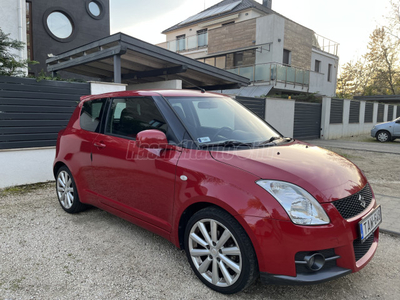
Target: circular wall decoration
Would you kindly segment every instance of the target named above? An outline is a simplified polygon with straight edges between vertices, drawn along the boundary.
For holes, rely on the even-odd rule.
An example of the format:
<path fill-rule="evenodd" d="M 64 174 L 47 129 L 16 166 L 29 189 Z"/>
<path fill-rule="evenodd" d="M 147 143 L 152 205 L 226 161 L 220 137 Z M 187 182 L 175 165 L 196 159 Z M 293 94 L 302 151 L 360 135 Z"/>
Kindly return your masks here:
<path fill-rule="evenodd" d="M 54 39 L 60 42 L 67 42 L 71 41 L 74 37 L 76 31 L 74 25 L 74 21 L 70 14 L 64 10 L 60 8 L 53 8 L 46 11 L 43 17 L 44 26 L 48 34 Z"/>
<path fill-rule="evenodd" d="M 104 7 L 103 3 L 99 0 L 87 0 L 85 1 L 87 13 L 93 18 L 98 20 L 99 19 L 103 18 L 104 14 Z"/>

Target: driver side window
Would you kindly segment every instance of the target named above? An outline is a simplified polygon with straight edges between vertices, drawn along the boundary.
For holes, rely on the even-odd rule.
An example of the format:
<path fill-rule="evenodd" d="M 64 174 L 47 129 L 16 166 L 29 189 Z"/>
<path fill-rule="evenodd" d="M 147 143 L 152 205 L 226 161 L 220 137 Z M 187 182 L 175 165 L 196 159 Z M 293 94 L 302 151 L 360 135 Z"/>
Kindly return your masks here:
<path fill-rule="evenodd" d="M 153 99 L 150 97 L 133 97 L 131 98 L 116 98 L 112 100 L 111 110 L 107 121 L 105 133 L 108 134 L 132 138 L 136 138 L 137 133 L 144 130 L 151 129 L 162 130 L 165 134 L 167 130 L 167 124 L 156 106 Z"/>

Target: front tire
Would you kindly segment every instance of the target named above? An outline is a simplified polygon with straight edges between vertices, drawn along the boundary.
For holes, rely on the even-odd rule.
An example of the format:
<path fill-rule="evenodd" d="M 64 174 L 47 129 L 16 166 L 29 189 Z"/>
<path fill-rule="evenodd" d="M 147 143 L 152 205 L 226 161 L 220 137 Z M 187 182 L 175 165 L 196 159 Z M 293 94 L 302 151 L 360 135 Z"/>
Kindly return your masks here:
<path fill-rule="evenodd" d="M 201 210 L 192 216 L 186 227 L 185 234 L 185 251 L 190 264 L 195 273 L 202 282 L 210 288 L 220 293 L 229 294 L 237 293 L 251 285 L 258 277 L 258 267 L 256 255 L 250 239 L 241 225 L 229 214 L 224 210 L 214 207 L 210 207 Z"/>
<path fill-rule="evenodd" d="M 72 214 L 77 213 L 84 210 L 87 206 L 80 202 L 78 194 L 74 180 L 69 169 L 65 165 L 58 170 L 56 180 L 56 190 L 59 202 L 62 208 L 67 212 Z"/>
<path fill-rule="evenodd" d="M 378 141 L 382 143 L 389 141 L 391 141 L 391 135 L 388 131 L 382 130 L 383 131 L 378 131 L 376 135 L 377 142 Z"/>

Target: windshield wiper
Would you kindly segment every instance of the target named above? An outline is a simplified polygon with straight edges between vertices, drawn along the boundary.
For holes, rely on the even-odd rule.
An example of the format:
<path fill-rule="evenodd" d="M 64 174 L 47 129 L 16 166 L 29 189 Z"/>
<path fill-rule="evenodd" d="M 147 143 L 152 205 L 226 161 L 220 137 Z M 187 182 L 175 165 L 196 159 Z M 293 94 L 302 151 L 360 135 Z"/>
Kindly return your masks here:
<path fill-rule="evenodd" d="M 240 146 L 253 147 L 253 143 L 246 143 L 238 141 L 233 140 L 229 140 L 227 141 L 216 143 L 203 144 L 199 145 L 201 148 L 218 147 L 236 147 Z"/>
<path fill-rule="evenodd" d="M 284 137 L 282 137 L 274 136 L 270 138 L 270 139 L 260 143 L 259 145 L 258 143 L 258 147 L 275 146 L 281 142 L 279 142 L 277 143 L 273 141 L 279 140 L 287 142 L 289 142 L 293 140 L 292 138 Z"/>

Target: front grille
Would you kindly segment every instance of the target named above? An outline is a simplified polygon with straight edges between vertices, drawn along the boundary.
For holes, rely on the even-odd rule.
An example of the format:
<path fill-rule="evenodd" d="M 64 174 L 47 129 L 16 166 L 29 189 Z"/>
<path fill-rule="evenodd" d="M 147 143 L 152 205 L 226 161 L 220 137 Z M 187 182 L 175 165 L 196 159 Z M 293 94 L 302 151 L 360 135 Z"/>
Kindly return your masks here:
<path fill-rule="evenodd" d="M 371 235 L 371 236 L 364 241 L 364 243 L 361 243 L 361 240 L 359 239 L 354 240 L 353 243 L 354 252 L 356 260 L 357 261 L 363 257 L 368 251 L 372 245 L 372 244 L 374 240 L 374 234 Z"/>
<path fill-rule="evenodd" d="M 369 184 L 366 184 L 364 188 L 359 192 L 355 194 L 339 200 L 332 202 L 344 219 L 348 219 L 353 217 L 359 214 L 363 211 L 368 207 L 372 200 L 372 192 Z M 365 201 L 365 206 L 361 206 L 360 195 L 361 195 L 363 201 Z"/>

